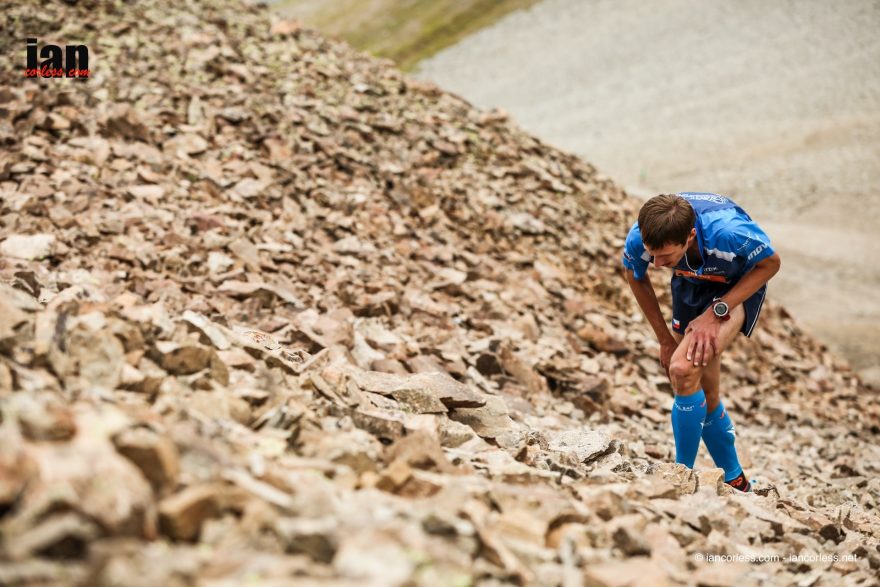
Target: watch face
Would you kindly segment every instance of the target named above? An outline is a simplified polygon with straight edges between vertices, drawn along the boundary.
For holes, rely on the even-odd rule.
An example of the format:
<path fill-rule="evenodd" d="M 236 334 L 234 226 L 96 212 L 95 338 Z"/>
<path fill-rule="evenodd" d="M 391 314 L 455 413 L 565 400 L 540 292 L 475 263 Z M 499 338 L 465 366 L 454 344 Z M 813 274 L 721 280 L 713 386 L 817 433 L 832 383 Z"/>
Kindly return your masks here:
<path fill-rule="evenodd" d="M 713 306 L 713 310 L 716 315 L 717 316 L 721 317 L 725 316 L 728 312 L 728 305 L 724 302 L 718 302 Z"/>

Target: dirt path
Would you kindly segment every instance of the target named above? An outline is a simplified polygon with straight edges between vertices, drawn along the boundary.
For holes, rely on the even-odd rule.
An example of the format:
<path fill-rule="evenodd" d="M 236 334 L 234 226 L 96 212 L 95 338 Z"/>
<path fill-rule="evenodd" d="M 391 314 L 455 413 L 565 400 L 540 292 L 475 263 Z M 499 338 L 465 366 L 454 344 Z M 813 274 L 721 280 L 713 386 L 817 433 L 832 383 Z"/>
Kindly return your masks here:
<path fill-rule="evenodd" d="M 847 358 L 868 380 L 880 385 L 880 270 L 872 255 L 880 246 L 876 224 L 880 216 L 880 26 L 880 5 L 877 1 L 736 3 L 671 0 L 649 4 L 632 0 L 548 0 L 528 10 L 518 11 L 422 63 L 416 72 L 482 107 L 500 106 L 511 112 L 523 127 L 554 144 L 583 156 L 636 194 L 697 190 L 720 192 L 737 199 L 766 228 L 783 258 L 783 269 L 771 284 L 771 295 L 784 302 L 802 324 Z"/>

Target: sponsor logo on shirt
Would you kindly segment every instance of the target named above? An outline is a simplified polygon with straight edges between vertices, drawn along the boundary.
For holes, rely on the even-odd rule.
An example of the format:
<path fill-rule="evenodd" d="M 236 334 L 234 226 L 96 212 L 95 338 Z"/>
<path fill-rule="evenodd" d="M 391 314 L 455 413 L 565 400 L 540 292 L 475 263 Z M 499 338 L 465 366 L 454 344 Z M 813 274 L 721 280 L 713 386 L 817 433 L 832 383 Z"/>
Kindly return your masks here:
<path fill-rule="evenodd" d="M 762 244 L 756 248 L 748 255 L 747 260 L 751 261 L 754 257 L 761 253 L 767 246 L 766 244 Z"/>
<path fill-rule="evenodd" d="M 679 194 L 684 198 L 689 200 L 706 201 L 722 204 L 722 203 L 726 203 L 729 201 L 726 197 L 717 195 L 707 194 Z"/>
<path fill-rule="evenodd" d="M 677 276 L 687 277 L 696 279 L 721 283 L 728 283 L 728 279 L 723 275 L 701 275 L 694 272 L 680 269 L 675 269 L 674 274 Z"/>

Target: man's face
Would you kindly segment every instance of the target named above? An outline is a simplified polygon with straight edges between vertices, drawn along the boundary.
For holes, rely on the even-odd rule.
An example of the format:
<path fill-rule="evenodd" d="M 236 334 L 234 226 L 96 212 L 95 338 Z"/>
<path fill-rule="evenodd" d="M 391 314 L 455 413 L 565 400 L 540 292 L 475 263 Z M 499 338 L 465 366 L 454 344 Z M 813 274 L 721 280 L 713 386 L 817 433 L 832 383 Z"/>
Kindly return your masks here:
<path fill-rule="evenodd" d="M 678 264 L 687 251 L 696 235 L 695 229 L 692 229 L 687 241 L 683 244 L 668 243 L 662 247 L 655 249 L 645 247 L 646 251 L 654 258 L 654 263 L 656 267 L 673 267 Z"/>

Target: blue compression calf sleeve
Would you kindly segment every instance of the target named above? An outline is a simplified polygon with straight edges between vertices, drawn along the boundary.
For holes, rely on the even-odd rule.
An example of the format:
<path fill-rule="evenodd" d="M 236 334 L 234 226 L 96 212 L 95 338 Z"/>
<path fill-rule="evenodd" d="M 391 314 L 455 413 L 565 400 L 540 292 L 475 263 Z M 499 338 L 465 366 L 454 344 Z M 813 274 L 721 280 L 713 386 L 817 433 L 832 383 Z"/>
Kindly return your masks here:
<path fill-rule="evenodd" d="M 699 447 L 703 424 L 707 410 L 704 391 L 700 389 L 696 393 L 686 396 L 676 396 L 673 403 L 671 416 L 676 452 L 676 463 L 684 463 L 688 468 L 693 468 Z"/>
<path fill-rule="evenodd" d="M 702 438 L 716 465 L 725 471 L 725 482 L 735 479 L 742 471 L 735 448 L 735 428 L 722 402 L 712 412 L 706 416 L 702 433 Z"/>

